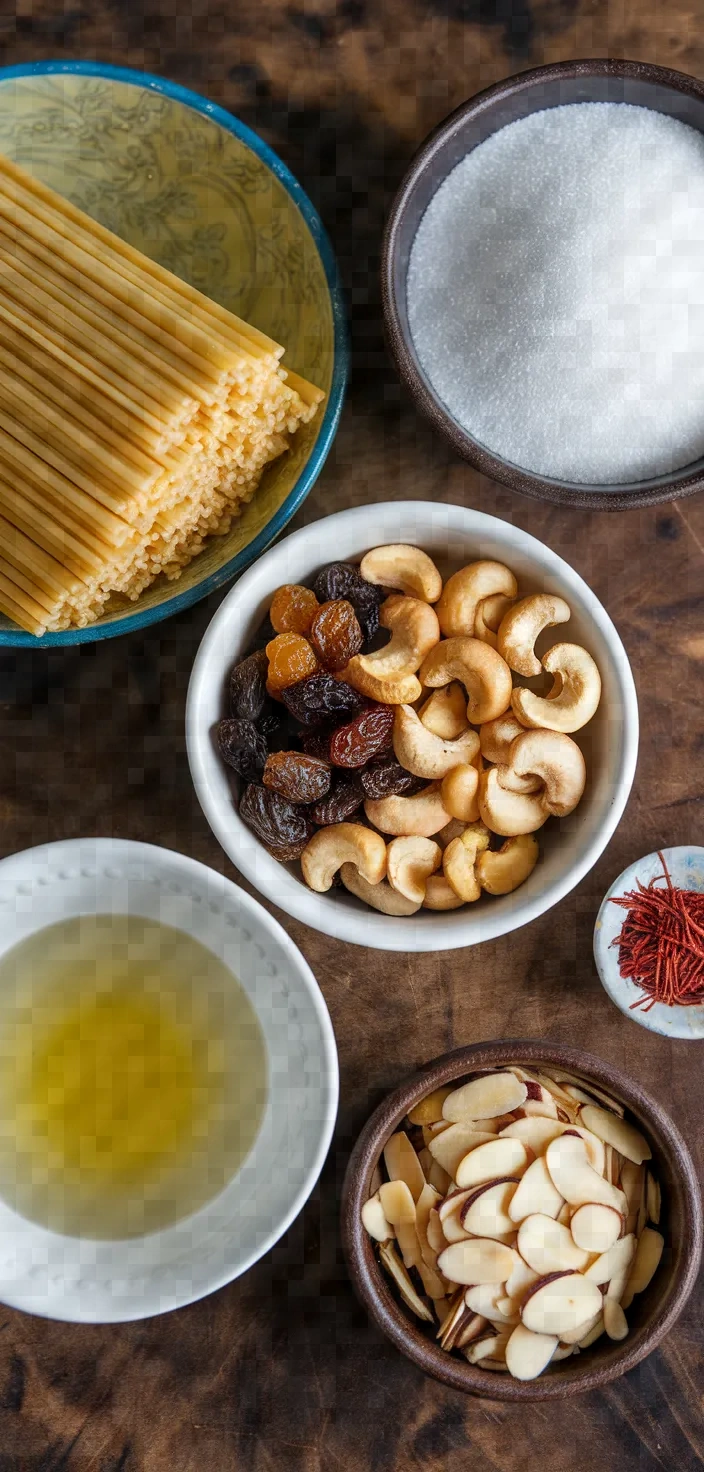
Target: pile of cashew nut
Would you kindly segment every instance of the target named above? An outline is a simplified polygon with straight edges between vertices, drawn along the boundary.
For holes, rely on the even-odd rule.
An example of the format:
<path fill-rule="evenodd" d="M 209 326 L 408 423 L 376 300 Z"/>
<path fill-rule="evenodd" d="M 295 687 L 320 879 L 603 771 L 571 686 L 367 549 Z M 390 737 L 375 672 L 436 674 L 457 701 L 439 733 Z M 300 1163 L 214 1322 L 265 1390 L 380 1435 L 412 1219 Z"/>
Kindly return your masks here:
<path fill-rule="evenodd" d="M 558 641 L 539 660 L 534 649 L 541 631 L 568 621 L 572 613 L 565 599 L 547 592 L 520 597 L 516 578 L 506 565 L 485 559 L 468 564 L 443 583 L 433 560 L 419 548 L 398 544 L 375 549 L 364 556 L 360 570 L 365 580 L 393 591 L 381 608 L 381 624 L 392 636 L 381 650 L 353 657 L 341 677 L 371 699 L 396 706 L 392 743 L 399 764 L 429 784 L 415 795 L 391 796 L 364 802 L 365 821 L 342 822 L 319 830 L 305 848 L 301 861 L 304 878 L 312 890 L 327 892 L 338 873 L 346 889 L 374 908 L 388 915 L 410 915 L 421 909 L 450 910 L 478 900 L 483 891 L 491 895 L 509 894 L 527 879 L 540 856 L 536 833 L 551 816 L 563 818 L 576 809 L 587 780 L 583 754 L 571 736 L 594 716 L 601 696 L 601 679 L 594 658 L 578 644 Z M 552 675 L 552 687 L 543 695 L 513 679 L 543 674 Z M 505 841 L 497 848 L 491 845 L 494 834 Z"/>

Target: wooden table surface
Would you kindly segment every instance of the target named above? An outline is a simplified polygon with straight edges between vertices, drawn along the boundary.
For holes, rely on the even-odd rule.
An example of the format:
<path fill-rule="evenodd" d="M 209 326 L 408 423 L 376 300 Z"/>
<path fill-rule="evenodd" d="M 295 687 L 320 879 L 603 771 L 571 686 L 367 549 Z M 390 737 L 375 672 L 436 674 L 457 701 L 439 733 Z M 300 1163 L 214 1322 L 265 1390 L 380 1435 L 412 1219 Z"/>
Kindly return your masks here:
<path fill-rule="evenodd" d="M 617 624 L 631 659 L 640 697 L 643 736 L 635 788 L 620 828 L 594 871 L 556 909 L 522 930 L 478 949 L 424 956 L 386 955 L 336 943 L 287 921 L 315 970 L 332 1015 L 340 1052 L 341 1104 L 335 1140 L 318 1189 L 285 1239 L 242 1280 L 185 1310 L 143 1323 L 116 1327 L 71 1327 L 0 1310 L 0 1472 L 461 1472 L 562 1472 L 573 1467 L 639 1472 L 704 1466 L 702 1298 L 695 1294 L 674 1333 L 644 1365 L 599 1394 L 527 1409 L 467 1399 L 426 1379 L 379 1336 L 353 1298 L 340 1257 L 336 1227 L 337 1200 L 349 1146 L 372 1106 L 419 1062 L 460 1043 L 509 1035 L 577 1042 L 633 1072 L 668 1108 L 701 1159 L 699 1048 L 648 1034 L 620 1015 L 600 988 L 590 951 L 594 916 L 607 884 L 629 861 L 659 846 L 702 840 L 702 667 L 704 660 L 704 499 L 614 516 L 557 509 L 513 495 L 462 465 L 416 416 L 397 384 L 382 343 L 377 268 L 383 215 L 407 161 L 431 126 L 480 87 L 538 62 L 588 55 L 640 58 L 704 75 L 704 44 L 696 6 L 673 0 L 380 0 L 194 0 L 182 9 L 170 0 L 17 0 L 0 6 L 0 63 L 87 56 L 144 68 L 192 85 L 240 115 L 280 151 L 319 206 L 338 253 L 351 307 L 355 370 L 338 440 L 297 524 L 370 500 L 417 497 L 467 504 L 516 522 L 567 558 L 595 590 Z M 182 713 L 191 663 L 217 599 L 140 635 L 68 651 L 0 654 L 0 804 L 3 854 L 61 836 L 115 834 L 173 847 L 232 874 L 195 801 L 186 760 Z"/>

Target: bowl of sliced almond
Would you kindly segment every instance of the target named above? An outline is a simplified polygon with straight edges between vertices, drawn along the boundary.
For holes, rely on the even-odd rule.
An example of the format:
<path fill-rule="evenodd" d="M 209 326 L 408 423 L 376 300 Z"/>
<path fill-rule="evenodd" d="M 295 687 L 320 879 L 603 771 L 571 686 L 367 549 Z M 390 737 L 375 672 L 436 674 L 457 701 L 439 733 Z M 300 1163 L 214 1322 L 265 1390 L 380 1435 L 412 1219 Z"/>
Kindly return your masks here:
<path fill-rule="evenodd" d="M 386 1098 L 367 1122 L 350 1156 L 343 1193 L 342 1240 L 353 1286 L 373 1319 L 398 1348 L 428 1374 L 465 1393 L 512 1401 L 559 1398 L 602 1386 L 641 1362 L 671 1329 L 695 1283 L 702 1251 L 702 1209 L 695 1168 L 684 1140 L 663 1108 L 626 1074 L 581 1050 L 535 1041 L 503 1041 L 464 1047 L 431 1062 Z"/>

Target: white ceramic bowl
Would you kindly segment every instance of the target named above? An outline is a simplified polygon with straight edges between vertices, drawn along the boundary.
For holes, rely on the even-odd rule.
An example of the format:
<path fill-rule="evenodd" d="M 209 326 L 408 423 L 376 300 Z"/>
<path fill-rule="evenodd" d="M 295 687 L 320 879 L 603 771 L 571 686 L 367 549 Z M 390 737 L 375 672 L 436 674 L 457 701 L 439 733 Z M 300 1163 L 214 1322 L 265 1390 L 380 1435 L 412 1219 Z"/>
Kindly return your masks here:
<path fill-rule="evenodd" d="M 261 557 L 227 595 L 207 629 L 195 661 L 188 694 L 186 722 L 189 759 L 195 787 L 208 822 L 231 860 L 264 895 L 292 916 L 335 938 L 385 950 L 432 951 L 462 947 L 489 940 L 526 924 L 559 902 L 593 866 L 616 828 L 628 798 L 636 766 L 638 742 L 637 698 L 628 659 L 616 629 L 599 601 L 573 569 L 546 546 L 509 523 L 461 506 L 420 502 L 372 504 L 333 515 L 291 535 Z M 589 783 L 576 813 L 558 823 L 553 819 L 541 833 L 541 859 L 529 880 L 512 895 L 496 898 L 486 896 L 472 906 L 445 913 L 420 912 L 412 918 L 390 918 L 372 910 L 340 888 L 320 896 L 305 887 L 298 865 L 285 866 L 274 860 L 237 815 L 229 773 L 217 753 L 213 732 L 225 709 L 227 678 L 232 665 L 242 656 L 268 610 L 273 593 L 280 584 L 309 581 L 323 564 L 336 560 L 357 560 L 370 548 L 397 540 L 420 545 L 436 559 L 444 575 L 479 557 L 505 561 L 516 574 L 522 593 L 547 590 L 564 596 L 572 607 L 572 620 L 557 631 L 557 638 L 583 643 L 596 659 L 603 681 L 602 701 L 593 722 L 577 735 L 587 761 Z M 547 630 L 537 651 L 556 642 L 556 630 Z"/>
<path fill-rule="evenodd" d="M 614 943 L 626 918 L 626 910 L 610 901 L 637 889 L 637 880 L 647 886 L 653 878 L 663 874 L 660 853 L 654 852 L 627 867 L 614 881 L 605 895 L 596 920 L 594 934 L 594 955 L 601 982 L 610 998 L 625 1016 L 647 1029 L 667 1037 L 700 1041 L 704 1036 L 704 1006 L 672 1006 L 656 1003 L 648 1010 L 633 1004 L 645 1000 L 645 994 L 629 979 L 620 976 L 618 947 Z M 688 890 L 704 891 L 704 846 L 678 846 L 662 850 L 673 885 Z"/>
<path fill-rule="evenodd" d="M 338 1075 L 335 1041 L 326 1005 L 311 970 L 283 929 L 261 906 L 224 877 L 178 853 L 141 843 L 109 839 L 76 839 L 27 850 L 0 861 L 0 955 L 40 928 L 78 914 L 135 913 L 187 932 L 224 961 L 240 980 L 259 1019 L 267 1050 L 269 1089 L 265 1113 L 252 1150 L 225 1189 L 197 1212 L 166 1229 L 130 1239 L 103 1241 L 60 1235 L 24 1219 L 0 1199 L 0 1301 L 29 1312 L 67 1321 L 116 1322 L 147 1317 L 194 1301 L 242 1274 L 270 1249 L 297 1215 L 315 1185 L 329 1146 L 337 1109 Z"/>

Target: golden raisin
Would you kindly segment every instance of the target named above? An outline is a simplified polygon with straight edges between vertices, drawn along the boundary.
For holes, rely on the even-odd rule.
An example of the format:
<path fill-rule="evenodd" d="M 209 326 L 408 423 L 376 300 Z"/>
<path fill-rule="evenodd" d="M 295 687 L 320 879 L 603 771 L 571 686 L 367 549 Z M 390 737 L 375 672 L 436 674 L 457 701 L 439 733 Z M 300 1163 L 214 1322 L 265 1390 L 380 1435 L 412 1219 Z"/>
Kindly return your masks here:
<path fill-rule="evenodd" d="M 363 642 L 362 631 L 353 606 L 347 599 L 325 601 L 317 610 L 310 626 L 309 637 L 314 650 L 324 667 L 334 672 L 343 671 L 351 658 L 361 650 Z"/>
<path fill-rule="evenodd" d="M 307 586 L 295 585 L 284 585 L 277 590 L 271 604 L 269 617 L 274 629 L 277 633 L 286 633 L 307 634 L 319 606 L 316 595 Z"/>
<path fill-rule="evenodd" d="M 299 634 L 289 632 L 278 635 L 266 645 L 266 653 L 269 661 L 267 687 L 270 693 L 275 694 L 318 672 L 319 667 L 318 662 L 309 642 Z"/>

